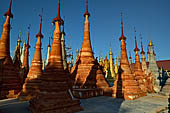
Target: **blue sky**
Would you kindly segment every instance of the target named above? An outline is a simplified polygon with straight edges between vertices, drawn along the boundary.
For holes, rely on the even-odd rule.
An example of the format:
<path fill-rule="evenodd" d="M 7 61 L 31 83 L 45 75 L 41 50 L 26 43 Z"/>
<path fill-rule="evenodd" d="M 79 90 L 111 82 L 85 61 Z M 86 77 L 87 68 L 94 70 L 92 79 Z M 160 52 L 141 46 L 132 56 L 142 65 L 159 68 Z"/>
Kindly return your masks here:
<path fill-rule="evenodd" d="M 89 0 L 90 23 L 90 30 L 91 40 L 92 46 L 95 52 L 95 56 L 105 55 L 105 53 L 109 54 L 110 46 L 111 45 L 114 56 L 120 54 L 120 41 L 118 40 L 120 36 L 120 14 L 121 10 L 123 13 L 124 29 L 124 33 L 127 38 L 127 52 L 131 51 L 133 59 L 135 54 L 133 50 L 135 46 L 134 43 L 134 27 L 136 27 L 138 44 L 140 49 L 140 39 L 139 35 L 141 32 L 143 39 L 143 43 L 145 52 L 147 49 L 147 45 L 149 42 L 149 34 L 151 35 L 151 39 L 155 46 L 156 55 L 157 60 L 161 60 L 170 59 L 170 52 L 168 51 L 170 42 L 170 14 L 169 16 L 170 8 L 170 0 Z M 31 44 L 30 53 L 30 63 L 34 53 L 36 41 L 36 35 L 39 30 L 40 17 L 38 16 L 41 12 L 42 7 L 43 9 L 43 19 L 42 32 L 44 36 L 42 43 L 43 46 L 42 53 L 43 58 L 46 58 L 48 39 L 52 35 L 54 28 L 51 23 L 52 23 L 52 19 L 56 17 L 57 13 L 57 6 L 58 0 L 13 0 L 12 8 L 12 12 L 14 16 L 11 22 L 12 29 L 11 30 L 11 36 L 10 45 L 11 55 L 13 56 L 16 45 L 20 29 L 22 31 L 21 36 L 23 41 L 27 35 L 28 31 L 28 25 L 31 24 L 30 35 L 30 46 Z M 83 38 L 84 20 L 85 4 L 85 0 L 61 0 L 61 18 L 65 17 L 65 29 L 66 35 L 65 39 L 66 41 L 66 45 L 71 44 L 75 59 L 75 53 L 77 48 L 81 48 Z M 9 4 L 10 0 L 0 0 L 0 35 L 2 32 L 2 26 L 5 20 L 3 15 L 8 9 Z"/>

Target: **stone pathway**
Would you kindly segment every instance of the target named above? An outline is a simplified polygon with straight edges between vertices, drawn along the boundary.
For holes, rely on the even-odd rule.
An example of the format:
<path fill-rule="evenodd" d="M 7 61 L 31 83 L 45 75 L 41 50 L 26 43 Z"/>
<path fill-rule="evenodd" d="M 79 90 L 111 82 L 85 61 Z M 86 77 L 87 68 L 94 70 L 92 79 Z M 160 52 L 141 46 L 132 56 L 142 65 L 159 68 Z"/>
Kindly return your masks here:
<path fill-rule="evenodd" d="M 76 113 L 157 113 L 155 112 L 164 113 L 168 113 L 168 111 L 167 110 L 163 112 L 158 112 L 161 111 L 163 109 L 168 106 L 168 97 L 159 95 L 157 94 L 149 94 L 148 96 L 140 98 L 136 100 L 131 101 L 127 100 L 126 101 L 122 99 L 118 98 L 115 99 L 111 97 L 106 97 L 104 96 L 91 98 L 89 99 L 82 99 L 81 101 L 81 105 L 84 109 L 84 111 L 78 112 Z M 30 113 L 28 109 L 29 102 L 20 102 L 16 99 L 8 99 L 6 100 L 0 100 L 0 113 Z"/>

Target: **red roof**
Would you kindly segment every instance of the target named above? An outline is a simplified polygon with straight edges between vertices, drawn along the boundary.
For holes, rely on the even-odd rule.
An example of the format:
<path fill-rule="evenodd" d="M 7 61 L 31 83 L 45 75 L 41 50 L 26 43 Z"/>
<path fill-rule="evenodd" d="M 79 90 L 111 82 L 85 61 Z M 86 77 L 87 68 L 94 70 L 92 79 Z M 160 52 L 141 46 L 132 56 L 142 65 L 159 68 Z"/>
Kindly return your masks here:
<path fill-rule="evenodd" d="M 163 68 L 165 70 L 169 70 L 170 72 L 170 60 L 158 60 L 160 61 L 156 61 L 156 62 L 158 66 L 158 68 Z M 134 63 L 132 63 L 131 66 L 132 70 L 134 70 Z M 146 61 L 147 67 L 149 65 L 148 61 L 147 63 Z"/>
<path fill-rule="evenodd" d="M 164 70 L 170 70 L 170 60 L 159 60 L 161 61 L 157 61 L 157 64 L 159 68 L 162 68 L 162 66 Z"/>

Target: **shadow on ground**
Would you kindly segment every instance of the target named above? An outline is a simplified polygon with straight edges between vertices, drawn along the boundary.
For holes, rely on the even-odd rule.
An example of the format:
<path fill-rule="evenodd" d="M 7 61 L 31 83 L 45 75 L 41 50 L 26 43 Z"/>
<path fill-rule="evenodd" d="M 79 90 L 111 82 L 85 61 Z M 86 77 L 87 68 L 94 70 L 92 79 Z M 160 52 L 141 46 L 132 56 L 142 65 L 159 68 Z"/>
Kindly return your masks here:
<path fill-rule="evenodd" d="M 28 101 L 22 102 L 20 102 L 16 99 L 9 99 L 5 100 L 1 100 L 0 105 L 0 113 L 31 113 L 28 111 L 28 107 L 29 103 Z"/>
<path fill-rule="evenodd" d="M 114 98 L 106 96 L 103 96 L 86 99 L 81 99 L 81 105 L 84 109 L 83 111 L 77 112 L 75 113 L 156 113 L 156 111 L 160 111 L 169 105 L 168 98 L 169 97 L 156 94 L 148 94 L 148 96 L 142 97 L 138 99 L 132 101 L 128 100 L 124 100 L 121 98 Z M 20 102 L 16 99 L 8 99 L 4 100 L 0 100 L 0 113 L 30 113 L 28 110 L 29 102 Z M 170 99 L 169 100 L 170 102 Z"/>
<path fill-rule="evenodd" d="M 119 113 L 121 105 L 124 100 L 125 99 L 119 98 L 113 99 L 115 98 L 102 96 L 100 97 L 96 97 L 88 99 L 82 99 L 81 102 L 81 106 L 83 107 L 84 111 L 78 112 L 76 113 Z M 128 110 L 122 109 L 121 108 L 121 112 L 124 113 Z"/>

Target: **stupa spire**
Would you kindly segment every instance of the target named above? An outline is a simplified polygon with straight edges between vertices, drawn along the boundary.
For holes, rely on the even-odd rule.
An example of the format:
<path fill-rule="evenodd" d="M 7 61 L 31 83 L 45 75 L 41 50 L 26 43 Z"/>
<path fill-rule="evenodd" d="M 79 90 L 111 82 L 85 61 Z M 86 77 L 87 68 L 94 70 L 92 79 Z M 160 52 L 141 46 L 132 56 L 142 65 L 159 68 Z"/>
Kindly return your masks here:
<path fill-rule="evenodd" d="M 125 39 L 126 41 L 126 38 L 123 33 L 123 18 L 122 20 L 123 17 L 121 12 L 121 37 L 119 39 L 121 42 L 121 54 L 120 63 L 121 69 L 122 69 L 124 73 L 132 73 L 130 67 L 127 55 L 126 44 Z"/>
<path fill-rule="evenodd" d="M 151 39 L 151 34 L 149 34 L 149 42 L 148 46 L 151 47 L 153 46 Z"/>
<path fill-rule="evenodd" d="M 142 37 L 141 40 L 141 53 L 139 53 L 144 55 L 145 53 L 143 49 Z"/>
<path fill-rule="evenodd" d="M 0 59 L 3 58 L 4 58 L 8 57 L 9 59 L 8 58 L 9 62 L 7 63 L 12 63 L 12 60 L 10 56 L 10 29 L 11 27 L 10 22 L 10 18 L 13 17 L 12 12 L 11 14 L 11 9 L 12 1 L 10 1 L 10 6 L 8 12 L 7 11 L 4 15 L 6 16 L 6 20 L 3 25 L 3 29 L 0 40 Z"/>
<path fill-rule="evenodd" d="M 65 22 L 61 19 L 60 14 L 60 0 L 58 0 L 58 10 L 57 17 L 53 19 L 52 23 L 53 22 L 54 24 L 57 20 L 60 24 L 63 24 Z"/>
<path fill-rule="evenodd" d="M 136 52 L 135 59 L 135 71 L 139 71 L 140 70 L 141 72 L 142 69 L 140 61 L 139 54 L 138 55 L 139 50 L 137 46 L 136 33 L 136 28 L 134 26 L 135 38 L 135 47 L 134 51 Z"/>
<path fill-rule="evenodd" d="M 65 36 L 66 35 L 64 29 L 64 23 L 63 25 L 62 34 Z"/>
<path fill-rule="evenodd" d="M 51 37 L 49 37 L 49 42 L 48 47 L 51 47 L 50 43 Z"/>
<path fill-rule="evenodd" d="M 146 75 L 147 73 L 148 75 L 148 71 L 145 57 L 145 53 L 143 49 L 142 36 L 141 39 L 141 50 L 143 50 L 139 53 L 142 55 L 142 59 L 141 66 L 142 64 L 142 69 Z M 140 34 L 140 36 L 141 36 L 141 35 Z"/>
<path fill-rule="evenodd" d="M 88 0 L 86 0 L 86 12 L 84 14 L 85 18 L 87 14 L 89 18 L 90 14 L 88 11 Z"/>
<path fill-rule="evenodd" d="M 36 36 L 38 39 L 38 37 L 43 38 L 43 36 L 41 32 L 42 22 L 42 15 L 38 15 L 40 16 L 40 25 L 39 32 Z"/>
<path fill-rule="evenodd" d="M 8 11 L 4 14 L 4 16 L 8 16 L 12 18 L 13 18 L 13 13 L 12 15 L 11 10 L 12 0 L 10 0 L 10 3 Z"/>
<path fill-rule="evenodd" d="M 122 40 L 126 40 L 126 37 L 124 36 L 123 27 L 123 13 L 121 11 L 121 38 L 120 36 L 119 40 L 124 39 Z"/>
<path fill-rule="evenodd" d="M 29 41 L 30 32 L 28 32 L 28 37 L 26 46 L 29 48 L 30 48 Z"/>
<path fill-rule="evenodd" d="M 139 50 L 137 46 L 136 33 L 136 28 L 134 26 L 135 38 L 135 47 L 134 51 L 136 52 L 140 51 Z"/>
<path fill-rule="evenodd" d="M 56 66 L 57 64 L 57 68 L 63 68 L 62 54 L 61 45 L 61 31 L 60 27 L 62 23 L 63 25 L 63 21 L 60 17 L 60 0 L 58 0 L 58 13 L 57 17 L 53 19 L 53 23 L 55 24 L 55 29 L 53 35 L 53 40 L 51 48 L 50 55 L 48 61 L 47 68 L 48 66 L 48 64 L 53 64 L 53 62 Z M 59 63 L 56 63 L 57 62 Z"/>
<path fill-rule="evenodd" d="M 132 59 L 130 50 L 129 53 L 129 59 Z"/>
<path fill-rule="evenodd" d="M 91 43 L 90 36 L 89 25 L 89 21 L 88 16 L 89 18 L 88 7 L 88 0 L 86 2 L 86 11 L 84 15 L 85 16 L 84 29 L 84 33 L 83 42 L 80 52 L 80 56 L 86 57 L 90 57 L 94 59 L 92 48 Z"/>
<path fill-rule="evenodd" d="M 24 55 L 24 58 L 22 66 L 25 67 L 25 68 L 27 72 L 25 73 L 28 73 L 29 67 L 29 57 L 28 59 L 29 55 L 29 49 L 30 47 L 29 42 L 30 30 L 28 33 L 28 37 L 27 41 L 26 48 Z M 30 27 L 27 28 L 30 29 Z"/>
<path fill-rule="evenodd" d="M 20 34 L 19 34 L 17 42 L 18 46 L 20 46 L 21 40 L 21 32 L 20 30 Z"/>

